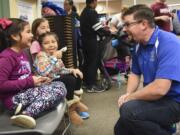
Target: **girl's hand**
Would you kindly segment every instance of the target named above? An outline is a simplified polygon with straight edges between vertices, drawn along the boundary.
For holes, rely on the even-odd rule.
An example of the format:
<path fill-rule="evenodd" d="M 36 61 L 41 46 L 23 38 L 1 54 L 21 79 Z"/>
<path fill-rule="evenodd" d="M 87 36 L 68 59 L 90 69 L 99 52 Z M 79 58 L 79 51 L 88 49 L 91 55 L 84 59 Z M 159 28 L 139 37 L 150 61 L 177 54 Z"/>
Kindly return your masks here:
<path fill-rule="evenodd" d="M 57 59 L 61 59 L 62 57 L 62 51 L 60 50 L 56 51 L 53 53 L 53 57 L 54 55 Z"/>
<path fill-rule="evenodd" d="M 43 84 L 50 83 L 52 80 L 51 79 L 47 77 L 37 76 L 32 76 L 34 83 L 35 86 L 41 86 Z"/>
<path fill-rule="evenodd" d="M 78 76 L 82 79 L 83 79 L 83 75 L 81 71 L 78 69 L 70 69 L 72 70 L 72 74 L 77 78 Z"/>

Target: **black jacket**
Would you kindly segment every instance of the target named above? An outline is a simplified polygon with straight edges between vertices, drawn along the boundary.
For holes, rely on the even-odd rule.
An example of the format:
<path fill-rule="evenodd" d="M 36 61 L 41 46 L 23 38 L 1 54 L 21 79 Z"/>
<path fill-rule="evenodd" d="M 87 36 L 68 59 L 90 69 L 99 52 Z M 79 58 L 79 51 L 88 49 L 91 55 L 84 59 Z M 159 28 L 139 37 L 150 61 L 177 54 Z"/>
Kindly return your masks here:
<path fill-rule="evenodd" d="M 88 6 L 86 6 L 82 12 L 80 18 L 80 28 L 82 35 L 82 37 L 90 39 L 88 38 L 97 38 L 97 33 L 100 36 L 106 36 L 110 35 L 110 32 L 105 30 L 102 25 L 99 21 L 98 12 L 97 14 L 96 10 Z"/>

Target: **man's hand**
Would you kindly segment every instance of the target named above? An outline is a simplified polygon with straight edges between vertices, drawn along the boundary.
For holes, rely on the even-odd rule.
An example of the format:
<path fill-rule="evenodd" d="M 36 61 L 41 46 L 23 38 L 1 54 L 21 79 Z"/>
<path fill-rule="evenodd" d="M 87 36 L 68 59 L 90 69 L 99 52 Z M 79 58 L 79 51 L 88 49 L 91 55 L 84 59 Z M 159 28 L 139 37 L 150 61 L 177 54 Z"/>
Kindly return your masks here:
<path fill-rule="evenodd" d="M 119 97 L 118 102 L 119 109 L 121 107 L 122 105 L 123 104 L 128 101 L 128 97 L 130 94 L 131 93 L 127 93 Z"/>

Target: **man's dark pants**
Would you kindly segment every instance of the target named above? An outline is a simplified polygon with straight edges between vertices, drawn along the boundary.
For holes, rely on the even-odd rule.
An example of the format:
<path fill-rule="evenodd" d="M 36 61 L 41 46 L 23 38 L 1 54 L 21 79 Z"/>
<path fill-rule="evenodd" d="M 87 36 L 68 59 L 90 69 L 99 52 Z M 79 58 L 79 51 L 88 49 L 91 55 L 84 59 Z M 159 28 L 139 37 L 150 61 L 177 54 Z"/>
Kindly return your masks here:
<path fill-rule="evenodd" d="M 123 104 L 121 108 L 120 109 L 120 117 L 116 124 L 114 128 L 114 131 L 115 135 L 171 135 L 171 134 L 167 129 L 168 127 L 174 123 L 178 122 L 180 119 L 180 103 L 175 102 L 171 99 L 166 98 L 162 98 L 162 99 L 155 101 L 151 101 L 133 100 Z"/>

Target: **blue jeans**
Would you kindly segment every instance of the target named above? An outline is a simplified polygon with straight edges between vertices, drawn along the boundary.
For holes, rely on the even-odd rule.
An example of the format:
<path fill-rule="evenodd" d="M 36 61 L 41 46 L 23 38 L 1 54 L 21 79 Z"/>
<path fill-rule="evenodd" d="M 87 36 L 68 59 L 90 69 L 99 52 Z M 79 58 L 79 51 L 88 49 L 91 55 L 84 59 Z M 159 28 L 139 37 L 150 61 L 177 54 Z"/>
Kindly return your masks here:
<path fill-rule="evenodd" d="M 168 127 L 174 123 L 178 122 L 180 119 L 180 103 L 175 102 L 171 99 L 166 98 L 162 98 L 159 100 L 155 101 L 151 101 L 133 100 L 123 104 L 120 109 L 120 117 L 116 124 L 114 128 L 114 131 L 115 135 L 169 135 L 171 134 L 168 129 Z"/>

